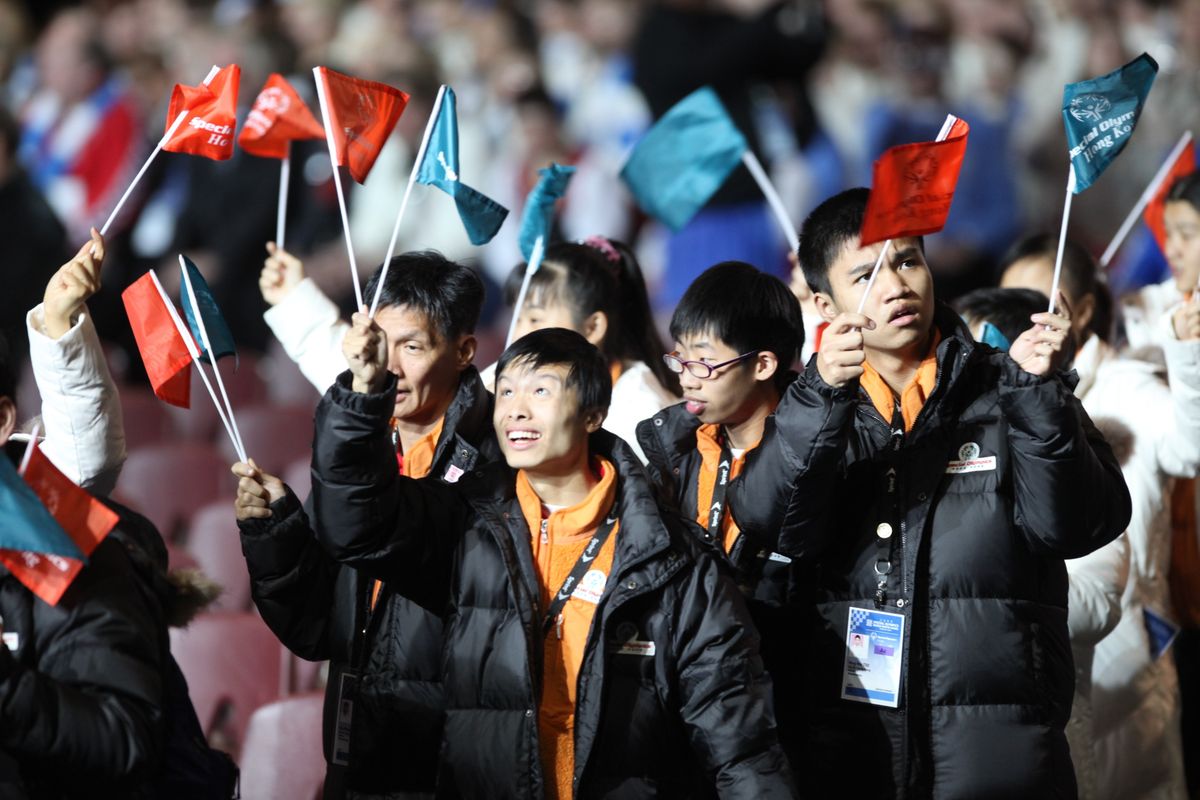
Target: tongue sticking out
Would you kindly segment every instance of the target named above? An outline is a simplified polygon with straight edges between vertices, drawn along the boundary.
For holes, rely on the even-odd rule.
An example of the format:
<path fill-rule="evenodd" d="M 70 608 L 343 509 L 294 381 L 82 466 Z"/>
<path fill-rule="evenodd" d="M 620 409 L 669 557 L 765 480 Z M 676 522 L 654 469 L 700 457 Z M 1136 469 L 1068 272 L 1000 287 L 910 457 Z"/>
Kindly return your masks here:
<path fill-rule="evenodd" d="M 687 411 L 692 414 L 698 416 L 703 413 L 706 407 L 706 403 L 693 400 L 688 400 L 685 405 Z"/>

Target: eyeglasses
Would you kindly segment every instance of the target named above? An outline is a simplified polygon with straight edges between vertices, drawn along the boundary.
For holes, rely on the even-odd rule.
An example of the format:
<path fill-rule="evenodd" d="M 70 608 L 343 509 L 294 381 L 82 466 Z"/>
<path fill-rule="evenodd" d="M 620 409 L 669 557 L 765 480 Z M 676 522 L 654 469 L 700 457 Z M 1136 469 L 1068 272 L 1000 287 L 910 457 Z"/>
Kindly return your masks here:
<path fill-rule="evenodd" d="M 683 360 L 673 353 L 664 354 L 663 359 L 668 369 L 677 374 L 682 374 L 685 369 L 693 376 L 699 379 L 710 379 L 717 370 L 756 355 L 758 351 L 751 351 L 721 363 L 713 364 L 696 360 Z"/>

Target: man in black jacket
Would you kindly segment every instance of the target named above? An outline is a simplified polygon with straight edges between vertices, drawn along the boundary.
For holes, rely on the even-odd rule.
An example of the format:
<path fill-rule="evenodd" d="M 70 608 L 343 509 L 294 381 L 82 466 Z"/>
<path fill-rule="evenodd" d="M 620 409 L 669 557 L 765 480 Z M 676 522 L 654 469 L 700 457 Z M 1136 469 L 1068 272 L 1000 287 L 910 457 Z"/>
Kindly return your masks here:
<path fill-rule="evenodd" d="M 1067 627 L 1065 559 L 1085 555 L 1119 535 L 1130 518 L 1130 499 L 1113 453 L 1070 392 L 1069 377 L 1058 372 L 1070 311 L 1037 314 L 1007 354 L 974 342 L 954 314 L 936 303 L 920 238 L 894 239 L 862 315 L 854 313 L 882 245 L 859 247 L 859 233 L 869 191 L 857 188 L 833 197 L 814 210 L 803 226 L 799 257 L 823 318 L 830 322 L 818 354 L 787 392 L 731 494 L 742 527 L 796 560 L 809 591 L 809 620 L 798 633 L 806 656 L 787 677 L 805 688 L 808 727 L 805 763 L 797 767 L 824 797 L 844 790 L 861 797 L 1074 797 L 1076 788 L 1063 729 L 1070 712 L 1074 676 Z"/>
<path fill-rule="evenodd" d="M 310 523 L 311 513 L 282 482 L 247 463 L 232 468 L 239 477 L 237 508 L 243 548 L 252 579 L 252 595 L 261 615 L 285 646 L 304 659 L 332 661 L 326 698 L 324 741 L 329 770 L 325 797 L 433 793 L 443 710 L 440 670 L 443 598 L 374 580 L 357 570 L 337 564 L 319 547 Z M 474 331 L 483 299 L 483 286 L 472 270 L 433 253 L 409 253 L 392 260 L 375 320 L 390 336 L 386 367 L 397 378 L 388 412 L 386 439 L 390 471 L 452 483 L 468 472 L 499 457 L 491 422 L 492 399 L 471 363 L 475 348 Z M 367 296 L 374 296 L 379 274 L 367 286 Z"/>
<path fill-rule="evenodd" d="M 600 353 L 574 332 L 554 328 L 535 332 L 513 344 L 498 361 L 494 424 L 507 463 L 475 471 L 456 486 L 408 479 L 387 468 L 386 415 L 395 380 L 383 369 L 386 335 L 360 313 L 343 345 L 351 368 L 328 390 L 318 409 L 312 486 L 318 536 L 337 559 L 394 584 L 444 599 L 447 610 L 443 662 L 447 707 L 438 789 L 440 795 L 495 798 L 686 797 L 791 797 L 789 773 L 776 741 L 768 681 L 758 656 L 757 636 L 736 587 L 695 541 L 684 520 L 661 513 L 638 461 L 626 444 L 599 430 L 611 395 L 611 377 Z"/>
<path fill-rule="evenodd" d="M 165 612 L 160 593 L 150 586 L 148 562 L 156 549 L 165 564 L 165 548 L 149 523 L 126 509 L 114 506 L 122 520 L 95 550 L 56 606 L 51 606 L 36 596 L 0 565 L 0 626 L 4 630 L 0 653 L 0 796 L 7 798 L 124 797 L 151 796 L 151 782 L 159 772 L 164 733 L 163 695 L 168 653 Z M 0 445 L 6 452 L 0 456 L 19 460 L 25 446 L 9 440 L 16 426 L 15 381 L 5 342 L 0 336 Z"/>

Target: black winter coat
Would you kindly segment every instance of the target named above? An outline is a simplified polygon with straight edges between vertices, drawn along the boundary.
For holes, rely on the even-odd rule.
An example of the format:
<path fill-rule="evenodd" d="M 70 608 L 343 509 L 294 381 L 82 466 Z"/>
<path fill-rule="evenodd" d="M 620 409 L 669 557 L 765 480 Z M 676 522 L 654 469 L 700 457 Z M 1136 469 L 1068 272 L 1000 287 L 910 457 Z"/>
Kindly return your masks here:
<path fill-rule="evenodd" d="M 272 504 L 271 519 L 240 521 L 242 546 L 251 575 L 253 601 L 270 628 L 290 650 L 306 660 L 331 660 L 323 727 L 325 755 L 331 765 L 342 673 L 360 674 L 352 715 L 348 764 L 343 772 L 332 766 L 326 796 L 339 796 L 339 785 L 359 795 L 433 791 L 444 706 L 439 678 L 444 597 L 386 582 L 374 611 L 369 610 L 373 580 L 355 569 L 336 563 L 319 545 L 306 510 L 289 490 L 287 497 Z M 463 374 L 456 397 L 448 408 L 429 474 L 450 482 L 499 456 L 491 421 L 492 398 L 472 366 Z M 390 472 L 397 472 L 394 448 L 388 443 Z M 335 510 L 326 519 L 341 519 Z M 430 535 L 441 535 L 440 529 L 431 529 Z"/>
<path fill-rule="evenodd" d="M 160 761 L 165 729 L 162 706 L 164 677 L 169 648 L 163 599 L 158 590 L 166 575 L 150 576 L 155 549 L 165 566 L 166 551 L 151 524 L 136 513 L 109 503 L 122 516 L 118 525 L 99 546 L 55 607 L 31 594 L 6 568 L 0 565 L 0 610 L 6 646 L 0 647 L 0 798 L 42 798 L 149 797 Z"/>
<path fill-rule="evenodd" d="M 394 385 L 373 396 L 350 392 L 347 372 L 329 389 L 318 408 L 313 490 L 318 535 L 335 557 L 377 577 L 444 599 L 446 618 L 443 670 L 447 707 L 438 790 L 443 797 L 541 798 L 545 793 L 538 748 L 538 708 L 543 645 L 540 594 L 528 530 L 516 497 L 514 472 L 502 463 L 474 472 L 456 486 L 404 478 L 389 469 L 385 428 Z M 624 443 L 601 431 L 592 438 L 593 451 L 612 460 L 619 476 L 619 526 L 613 570 L 600 600 L 580 670 L 575 721 L 575 794 L 576 798 L 701 797 L 790 797 L 789 773 L 775 737 L 769 683 L 757 651 L 757 636 L 738 591 L 716 563 L 698 548 L 683 519 L 661 514 L 638 461 Z M 639 652 L 625 646 L 634 639 L 643 644 Z"/>
<path fill-rule="evenodd" d="M 950 312 L 942 308 L 937 382 L 911 433 L 893 430 L 857 386 L 833 389 L 822 381 L 813 362 L 787 393 L 730 493 L 746 527 L 797 560 L 809 590 L 807 620 L 797 632 L 807 653 L 790 674 L 775 677 L 804 687 L 808 729 L 805 763 L 797 767 L 819 796 L 975 798 L 1075 797 L 1077 787 L 1063 730 L 1071 709 L 1074 675 L 1067 626 L 1067 578 L 1062 559 L 1083 556 L 1118 536 L 1130 518 L 1130 499 L 1116 460 L 1061 376 L 1036 377 L 1021 370 L 1007 354 L 973 342 Z M 903 614 L 906 625 L 900 707 L 894 710 L 840 699 L 846 648 L 848 610 L 851 606 Z"/>

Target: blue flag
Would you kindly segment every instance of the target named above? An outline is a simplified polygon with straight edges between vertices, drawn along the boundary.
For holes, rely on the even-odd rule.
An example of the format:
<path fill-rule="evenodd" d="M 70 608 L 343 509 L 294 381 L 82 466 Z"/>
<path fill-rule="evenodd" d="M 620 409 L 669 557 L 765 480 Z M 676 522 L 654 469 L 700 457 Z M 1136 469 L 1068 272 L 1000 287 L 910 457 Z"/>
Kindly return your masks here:
<path fill-rule="evenodd" d="M 478 246 L 486 243 L 492 239 L 508 214 L 508 210 L 483 194 L 461 182 L 458 146 L 456 99 L 453 90 L 447 86 L 417 175 L 417 182 L 439 188 L 453 198 L 471 243 Z"/>
<path fill-rule="evenodd" d="M 41 501 L 30 486 L 19 476 L 16 469 L 8 458 L 0 458 L 0 549 L 22 551 L 59 556 L 85 561 L 85 556 Z"/>
<path fill-rule="evenodd" d="M 639 141 L 620 174 L 642 209 L 674 230 L 679 230 L 706 204 L 740 162 L 748 147 L 746 139 L 733 123 L 715 92 L 704 86 L 677 103 Z"/>
<path fill-rule="evenodd" d="M 522 217 L 519 238 L 520 249 L 524 258 L 528 261 L 531 256 L 535 241 L 539 236 L 543 238 L 544 245 L 549 245 L 549 236 L 552 226 L 556 200 L 564 195 L 568 184 L 576 168 L 552 163 L 549 167 L 539 170 L 540 180 L 527 197 Z"/>
<path fill-rule="evenodd" d="M 1062 106 L 1070 157 L 1075 173 L 1074 193 L 1078 194 L 1091 185 L 1124 148 L 1132 134 L 1158 70 L 1158 64 L 1148 54 L 1144 53 L 1131 62 L 1104 76 L 1071 84 L 1065 86 Z"/>
<path fill-rule="evenodd" d="M 187 258 L 180 255 L 181 265 L 186 272 L 200 312 L 200 321 L 196 317 L 188 294 L 187 281 L 183 282 L 181 288 L 181 300 L 186 321 L 199 351 L 201 360 L 211 364 L 223 357 L 234 356 L 236 365 L 236 350 L 232 334 L 220 311 L 209 287 L 196 265 Z M 210 355 L 201 331 L 200 322 L 201 320 L 213 353 Z"/>
<path fill-rule="evenodd" d="M 991 346 L 1002 351 L 1009 351 L 1011 344 L 1007 338 L 996 326 L 989 322 L 984 322 L 979 338 L 980 342 Z"/>

